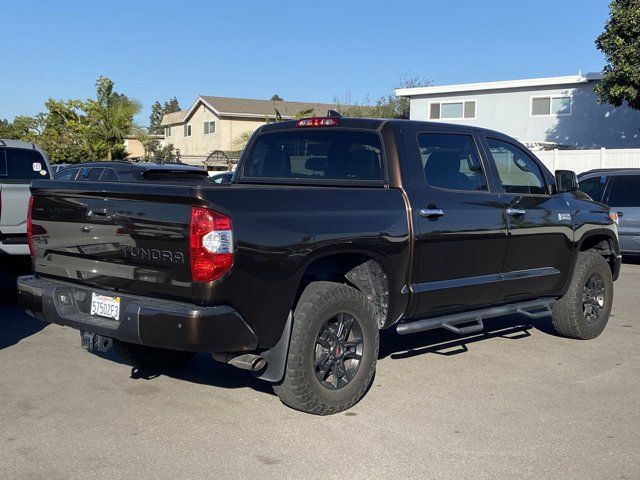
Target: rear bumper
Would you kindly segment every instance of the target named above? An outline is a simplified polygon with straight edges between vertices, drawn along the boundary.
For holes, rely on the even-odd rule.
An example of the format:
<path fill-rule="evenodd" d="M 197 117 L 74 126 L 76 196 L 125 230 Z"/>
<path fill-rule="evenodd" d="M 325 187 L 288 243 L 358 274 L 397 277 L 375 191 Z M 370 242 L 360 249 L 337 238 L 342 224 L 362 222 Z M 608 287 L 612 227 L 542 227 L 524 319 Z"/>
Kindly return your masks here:
<path fill-rule="evenodd" d="M 18 279 L 18 299 L 21 307 L 29 314 L 47 322 L 54 323 L 128 342 L 169 349 L 199 352 L 237 352 L 255 350 L 259 342 L 253 331 L 234 308 L 226 306 L 202 307 L 187 303 L 137 296 L 90 288 L 80 285 L 33 276 L 23 276 Z M 121 297 L 120 321 L 90 315 L 91 299 L 94 293 Z"/>

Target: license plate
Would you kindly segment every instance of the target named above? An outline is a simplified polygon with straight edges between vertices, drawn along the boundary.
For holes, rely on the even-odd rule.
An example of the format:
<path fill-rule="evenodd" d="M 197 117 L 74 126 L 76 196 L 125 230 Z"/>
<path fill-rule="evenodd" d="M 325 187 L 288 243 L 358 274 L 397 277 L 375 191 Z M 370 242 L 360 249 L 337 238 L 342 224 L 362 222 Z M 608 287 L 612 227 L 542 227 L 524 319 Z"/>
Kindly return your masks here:
<path fill-rule="evenodd" d="M 92 293 L 91 311 L 91 315 L 93 315 L 119 320 L 120 306 L 120 297 L 114 297 L 96 294 L 97 293 Z"/>

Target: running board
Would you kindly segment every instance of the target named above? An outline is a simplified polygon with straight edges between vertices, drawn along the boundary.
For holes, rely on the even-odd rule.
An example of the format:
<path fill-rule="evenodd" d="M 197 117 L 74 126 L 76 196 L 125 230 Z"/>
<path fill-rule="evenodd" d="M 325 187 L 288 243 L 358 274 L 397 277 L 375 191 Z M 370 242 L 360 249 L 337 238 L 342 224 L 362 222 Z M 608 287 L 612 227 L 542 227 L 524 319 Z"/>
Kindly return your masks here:
<path fill-rule="evenodd" d="M 483 320 L 489 318 L 497 317 L 517 313 L 524 315 L 530 318 L 540 318 L 550 315 L 552 306 L 556 300 L 552 298 L 545 298 L 537 300 L 511 304 L 479 310 L 419 320 L 398 324 L 396 328 L 397 333 L 402 335 L 431 330 L 439 328 L 444 328 L 457 334 L 462 335 L 482 331 L 484 327 Z M 473 324 L 461 327 L 455 326 L 469 323 Z"/>

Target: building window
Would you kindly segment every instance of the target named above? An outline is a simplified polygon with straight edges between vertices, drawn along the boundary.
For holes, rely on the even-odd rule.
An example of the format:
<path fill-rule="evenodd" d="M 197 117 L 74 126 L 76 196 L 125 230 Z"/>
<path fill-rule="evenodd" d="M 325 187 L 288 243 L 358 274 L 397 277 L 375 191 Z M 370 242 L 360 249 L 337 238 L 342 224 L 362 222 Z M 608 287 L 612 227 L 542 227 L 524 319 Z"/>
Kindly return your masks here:
<path fill-rule="evenodd" d="M 215 121 L 212 121 L 208 122 L 204 122 L 204 134 L 211 134 L 215 133 Z"/>
<path fill-rule="evenodd" d="M 190 137 L 191 135 L 191 125 L 187 124 L 188 125 L 184 125 L 184 136 L 186 137 Z"/>
<path fill-rule="evenodd" d="M 165 134 L 165 137 L 170 137 L 171 135 L 171 127 L 169 126 L 165 126 L 164 130 Z"/>
<path fill-rule="evenodd" d="M 430 103 L 429 116 L 430 119 L 472 119 L 476 117 L 476 100 L 468 100 L 470 101 L 446 102 L 434 102 Z"/>
<path fill-rule="evenodd" d="M 571 115 L 571 97 L 567 96 L 545 96 L 543 97 L 531 97 L 531 116 L 569 115 Z"/>

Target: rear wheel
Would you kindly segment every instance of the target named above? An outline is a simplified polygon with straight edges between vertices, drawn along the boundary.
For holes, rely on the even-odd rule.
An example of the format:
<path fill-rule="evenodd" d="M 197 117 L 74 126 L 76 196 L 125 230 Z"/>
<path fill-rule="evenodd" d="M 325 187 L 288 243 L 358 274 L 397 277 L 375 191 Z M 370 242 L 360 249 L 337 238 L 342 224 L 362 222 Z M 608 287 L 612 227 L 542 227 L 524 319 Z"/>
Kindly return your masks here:
<path fill-rule="evenodd" d="M 333 414 L 350 408 L 364 396 L 373 378 L 378 352 L 379 334 L 373 306 L 360 291 L 347 285 L 330 282 L 314 282 L 305 289 L 294 312 L 294 321 L 286 369 L 283 381 L 274 386 L 274 391 L 286 405 L 301 411 L 321 415 Z"/>
<path fill-rule="evenodd" d="M 120 357 L 127 363 L 133 366 L 145 369 L 158 370 L 177 368 L 187 363 L 193 357 L 194 353 L 146 346 L 117 340 L 113 341 L 113 348 Z"/>
<path fill-rule="evenodd" d="M 592 339 L 600 335 L 606 326 L 612 306 L 613 298 L 613 282 L 611 270 L 605 259 L 599 254 L 588 252 L 580 252 L 578 257 L 570 286 L 567 292 L 554 306 L 552 314 L 553 325 L 557 333 L 566 337 L 580 339 Z"/>

